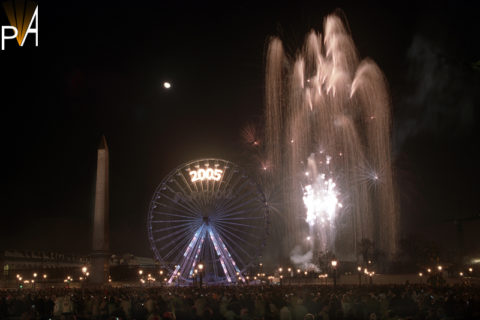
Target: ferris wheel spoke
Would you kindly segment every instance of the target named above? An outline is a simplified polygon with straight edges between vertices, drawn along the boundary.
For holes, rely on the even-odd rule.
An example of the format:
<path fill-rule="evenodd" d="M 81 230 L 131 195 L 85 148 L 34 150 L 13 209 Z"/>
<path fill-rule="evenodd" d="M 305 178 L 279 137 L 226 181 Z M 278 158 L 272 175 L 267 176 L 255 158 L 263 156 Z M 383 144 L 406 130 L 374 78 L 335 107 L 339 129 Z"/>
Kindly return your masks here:
<path fill-rule="evenodd" d="M 224 169 L 226 173 L 222 179 L 221 181 L 221 185 L 219 186 L 227 186 L 229 185 L 232 178 L 236 170 L 230 167 L 227 173 L 226 167 L 225 169 Z"/>
<path fill-rule="evenodd" d="M 191 228 L 192 225 L 189 221 L 188 223 L 176 224 L 178 225 L 164 227 L 159 229 L 152 230 L 153 233 L 161 232 L 166 231 L 171 231 L 172 229 L 185 228 Z"/>
<path fill-rule="evenodd" d="M 180 208 L 169 205 L 166 203 L 162 203 L 159 205 L 163 208 L 169 209 L 172 211 L 185 214 L 189 214 L 187 215 L 193 217 L 198 217 L 198 215 L 194 212 L 187 208 Z M 172 201 L 172 205 L 174 205 L 176 204 L 174 200 L 169 198 L 167 197 L 169 196 L 162 196 L 168 200 Z"/>
<path fill-rule="evenodd" d="M 175 235 L 179 235 L 183 232 L 187 233 L 189 232 L 187 231 L 192 229 L 191 225 L 180 230 L 174 231 L 176 232 L 168 233 L 168 234 L 161 237 L 157 239 L 155 239 L 155 242 L 160 242 L 170 237 L 177 236 Z"/>
<path fill-rule="evenodd" d="M 180 206 L 186 210 L 190 213 L 195 216 L 199 216 L 197 214 L 197 212 L 195 212 L 195 209 L 189 206 L 186 206 L 181 203 L 179 202 L 181 201 L 176 201 L 168 196 L 167 195 L 163 195 L 163 197 L 171 201 L 171 202 Z"/>
<path fill-rule="evenodd" d="M 235 242 L 236 243 L 240 242 L 254 249 L 254 250 L 258 249 L 258 244 L 257 242 L 261 240 L 261 237 L 254 237 L 250 234 L 240 230 L 236 229 L 232 230 L 227 226 L 217 226 L 221 231 L 227 233 L 239 241 Z M 247 237 L 243 237 L 239 234 L 243 234 L 247 236 Z M 251 236 L 249 238 L 248 235 L 249 235 Z"/>
<path fill-rule="evenodd" d="M 227 233 L 228 234 L 235 238 L 239 241 L 253 248 L 256 248 L 256 245 L 249 242 L 244 238 L 239 236 L 226 228 L 225 226 L 218 226 L 217 224 L 216 228 L 218 228 L 220 233 L 224 235 L 223 236 L 227 237 Z M 228 237 L 229 240 L 232 240 L 232 238 Z M 239 231 L 237 228 L 235 231 Z M 243 232 L 238 232 L 241 233 Z"/>
<path fill-rule="evenodd" d="M 166 195 L 162 195 L 162 197 L 170 201 L 168 203 L 164 202 L 161 203 L 156 201 L 154 203 L 157 205 L 152 209 L 156 209 L 158 207 L 167 208 L 180 213 L 184 213 L 186 212 L 190 214 L 195 216 L 195 213 L 187 209 L 187 211 L 183 208 L 178 208 L 180 207 L 176 206 L 178 203 L 179 202 L 175 200 Z"/>
<path fill-rule="evenodd" d="M 169 251 L 164 254 L 163 258 L 165 261 L 169 259 L 172 254 L 180 252 L 183 252 L 186 247 L 191 239 L 187 238 L 183 238 L 181 241 L 172 240 L 166 245 L 162 247 L 162 250 L 164 250 L 170 246 L 173 245 L 173 246 Z M 175 264 L 177 264 L 177 262 L 175 259 Z"/>
<path fill-rule="evenodd" d="M 234 184 L 228 187 L 229 188 L 224 191 L 226 191 L 230 194 L 233 194 L 233 190 L 236 190 L 236 195 L 239 191 L 240 193 L 240 189 L 237 190 L 237 184 L 240 183 L 241 180 L 239 179 L 237 180 L 236 180 Z M 226 197 L 222 200 L 224 201 L 219 202 L 218 206 L 224 206 L 229 202 L 236 199 L 237 197 L 230 198 Z"/>
<path fill-rule="evenodd" d="M 155 220 L 151 220 L 151 223 L 176 223 L 181 222 L 180 226 L 181 225 L 186 224 L 190 224 L 194 221 L 201 221 L 198 219 L 192 219 L 174 220 L 159 220 L 153 219 Z M 177 225 L 179 224 L 174 224 Z"/>
<path fill-rule="evenodd" d="M 198 259 L 200 253 L 204 244 L 206 229 L 203 224 L 197 231 L 194 236 L 191 240 L 184 253 L 183 254 L 183 259 L 180 251 L 175 259 L 180 261 L 180 272 L 185 278 L 185 274 L 187 271 L 187 279 L 190 275 L 190 273 L 193 273 L 193 269 Z"/>
<path fill-rule="evenodd" d="M 242 208 L 248 208 L 248 205 L 257 201 L 257 199 L 253 199 L 255 198 L 251 199 L 246 202 L 241 202 L 237 204 L 234 207 L 233 204 L 228 208 L 223 208 L 222 210 L 218 211 L 217 215 L 224 216 L 229 216 L 231 212 L 232 214 L 239 211 L 236 210 Z"/>
<path fill-rule="evenodd" d="M 221 276 L 218 273 L 217 259 L 216 254 L 215 252 L 213 243 L 209 245 L 210 253 L 211 258 L 213 263 L 212 263 L 214 271 L 214 274 L 216 278 L 219 278 Z"/>
<path fill-rule="evenodd" d="M 194 201 L 198 201 L 198 206 L 200 207 L 204 207 L 206 204 L 203 194 L 204 194 L 203 186 L 201 181 L 197 181 L 193 183 L 195 186 L 197 190 L 196 194 L 199 195 L 197 199 Z M 201 187 L 198 187 L 199 186 Z"/>
<path fill-rule="evenodd" d="M 237 260 L 236 264 L 238 265 L 238 261 L 239 263 L 240 261 L 242 268 L 245 264 L 242 257 L 237 253 L 235 249 L 232 245 L 232 243 L 236 243 L 226 234 L 222 234 L 219 232 L 217 232 L 220 239 L 225 239 L 229 241 L 227 243 L 223 242 L 227 248 L 228 250 L 229 248 L 232 253 L 232 259 Z M 245 255 L 248 259 L 252 258 L 248 252 L 244 250 L 241 246 L 237 246 Z"/>
<path fill-rule="evenodd" d="M 239 210 L 237 211 L 230 212 L 227 214 L 223 214 L 223 212 L 221 213 L 217 213 L 212 220 L 216 221 L 219 220 L 230 219 L 232 218 L 229 218 L 237 215 L 241 215 L 249 212 L 246 210 Z"/>
<path fill-rule="evenodd" d="M 256 216 L 254 217 L 241 217 L 231 218 L 231 217 L 227 219 L 225 218 L 218 218 L 214 221 L 222 221 L 239 220 L 247 220 L 249 221 L 254 220 L 258 220 L 263 219 L 265 218 L 260 216 Z"/>
<path fill-rule="evenodd" d="M 183 195 L 192 194 L 192 191 L 190 187 L 189 186 L 189 191 L 187 191 L 184 189 L 182 187 L 178 182 L 176 179 L 175 182 L 180 190 L 181 190 Z M 185 199 L 188 200 L 197 207 L 199 206 L 199 203 L 197 203 L 196 199 L 192 197 L 185 196 Z M 185 180 L 185 179 L 182 174 L 183 179 Z"/>
<path fill-rule="evenodd" d="M 173 259 L 176 263 L 178 262 L 182 254 L 187 253 L 188 244 L 196 245 L 196 243 L 198 240 L 199 236 L 201 236 L 202 227 L 200 224 L 200 226 L 193 228 L 189 236 L 187 237 L 183 237 L 183 239 L 176 244 L 168 253 L 166 253 L 165 257 L 170 257 L 172 254 L 177 253 L 177 256 Z M 174 240 L 173 238 L 171 242 L 175 243 L 175 238 Z M 182 248 L 181 251 L 177 249 Z"/>
<path fill-rule="evenodd" d="M 246 227 L 254 229 L 259 229 L 261 228 L 257 226 L 252 224 L 247 224 L 235 222 L 229 222 L 226 220 L 222 221 L 217 221 L 217 224 L 220 224 L 224 225 L 226 224 L 234 226 Z"/>
<path fill-rule="evenodd" d="M 187 216 L 178 214 L 170 213 L 171 212 L 158 211 L 154 210 L 153 212 L 152 210 L 152 214 L 163 216 L 170 216 L 175 217 L 184 218 L 183 220 L 195 221 L 199 217 L 189 216 L 191 215 Z M 153 221 L 152 219 L 151 221 Z"/>
<path fill-rule="evenodd" d="M 260 238 L 262 237 L 256 237 L 251 234 L 251 232 L 247 232 L 247 231 L 236 228 L 231 227 L 233 226 L 221 225 L 217 225 L 217 228 L 220 228 L 221 231 L 227 233 L 239 241 L 236 242 L 240 242 L 252 248 L 257 248 L 258 243 L 257 242 L 262 239 Z"/>
<path fill-rule="evenodd" d="M 181 176 L 182 180 L 182 181 L 184 184 L 188 189 L 191 194 L 193 191 L 190 185 L 185 177 L 185 175 L 183 173 L 179 172 L 178 175 Z"/>
<path fill-rule="evenodd" d="M 250 193 L 246 193 L 241 196 L 236 196 L 231 199 L 228 199 L 219 204 L 218 208 L 228 209 L 235 205 L 239 202 L 241 202 L 245 199 L 247 199 L 251 197 L 252 199 L 257 200 L 256 195 L 252 196 L 252 193 L 248 192 Z"/>
<path fill-rule="evenodd" d="M 220 235 L 214 227 L 210 227 L 209 231 L 210 237 L 215 246 L 215 248 L 219 256 L 219 258 L 225 273 L 227 276 L 227 280 L 229 277 L 236 279 L 235 273 L 240 271 L 237 262 L 240 261 L 243 266 L 243 260 L 239 257 L 241 259 L 235 262 L 234 257 L 236 254 L 235 252 L 231 252 L 235 255 L 232 255 L 229 251 L 229 249 L 222 239 Z"/>
<path fill-rule="evenodd" d="M 170 190 L 169 191 L 177 197 L 179 198 L 176 202 L 175 199 L 169 199 L 172 201 L 184 207 L 188 207 L 192 212 L 196 212 L 197 210 L 197 208 L 193 206 L 192 207 L 190 201 L 191 203 L 192 198 L 187 196 L 185 193 L 180 193 L 180 196 L 178 195 L 179 193 L 174 190 L 169 186 L 167 184 L 166 188 Z M 183 206 L 182 204 L 180 201 L 183 201 Z"/>
<path fill-rule="evenodd" d="M 243 202 L 234 207 L 231 207 L 227 209 L 223 209 L 216 211 L 216 213 L 215 217 L 229 217 L 241 214 L 247 213 L 251 213 L 254 209 L 250 206 L 249 205 L 257 200 L 253 199 L 252 199 L 247 202 Z"/>
<path fill-rule="evenodd" d="M 216 211 L 217 215 L 220 214 L 229 213 L 230 211 L 234 211 L 239 208 L 243 207 L 247 207 L 247 205 L 251 203 L 253 199 L 248 200 L 249 196 L 248 198 L 248 195 L 241 198 L 237 197 L 233 200 L 231 200 L 230 204 L 227 206 L 223 204 L 216 207 Z M 245 202 L 247 199 L 248 201 L 249 202 Z"/>
<path fill-rule="evenodd" d="M 198 188 L 196 188 L 196 184 L 194 182 L 196 192 L 191 187 L 191 185 L 187 180 L 183 174 L 179 174 L 182 178 L 182 180 L 187 187 L 189 191 L 190 194 L 198 193 Z M 189 197 L 190 200 L 197 208 L 202 206 L 201 202 L 197 201 L 198 200 L 194 197 Z"/>

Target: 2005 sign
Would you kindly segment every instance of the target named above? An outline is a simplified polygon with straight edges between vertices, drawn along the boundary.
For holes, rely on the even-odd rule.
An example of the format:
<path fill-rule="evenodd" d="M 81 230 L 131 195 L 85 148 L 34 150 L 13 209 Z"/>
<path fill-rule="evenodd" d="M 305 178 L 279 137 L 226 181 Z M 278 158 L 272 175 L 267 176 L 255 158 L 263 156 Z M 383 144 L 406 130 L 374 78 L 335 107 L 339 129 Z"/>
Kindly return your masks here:
<path fill-rule="evenodd" d="M 191 181 L 193 182 L 207 180 L 211 180 L 218 181 L 222 178 L 223 170 L 219 169 L 205 168 L 207 169 L 199 169 L 195 171 L 190 171 Z"/>

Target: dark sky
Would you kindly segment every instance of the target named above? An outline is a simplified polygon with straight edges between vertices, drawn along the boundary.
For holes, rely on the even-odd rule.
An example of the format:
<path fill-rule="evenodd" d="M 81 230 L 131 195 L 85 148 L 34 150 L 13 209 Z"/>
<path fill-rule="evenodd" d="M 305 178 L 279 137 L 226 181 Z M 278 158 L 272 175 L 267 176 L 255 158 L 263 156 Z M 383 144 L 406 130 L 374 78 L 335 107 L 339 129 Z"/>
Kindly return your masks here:
<path fill-rule="evenodd" d="M 339 6 L 344 11 L 361 57 L 372 57 L 384 72 L 390 85 L 393 107 L 395 165 L 401 203 L 403 234 L 421 233 L 434 240 L 444 231 L 453 237 L 453 225 L 442 220 L 479 214 L 480 145 L 479 141 L 480 77 L 480 34 L 480 11 L 468 2 L 427 2 L 422 5 L 402 1 L 388 7 L 365 3 L 358 5 L 320 1 L 313 3 L 293 2 L 270 4 L 235 4 L 219 6 L 203 2 L 177 4 L 173 1 L 131 2 L 39 1 L 39 48 L 33 47 L 31 41 L 22 48 L 8 40 L 6 50 L 0 53 L 1 97 L 1 141 L 3 168 L 0 204 L 0 248 L 49 249 L 70 252 L 89 252 L 91 237 L 90 225 L 93 212 L 96 154 L 101 135 L 105 133 L 110 149 L 111 251 L 151 255 L 146 232 L 146 220 L 149 201 L 157 185 L 168 172 L 183 162 L 201 157 L 220 157 L 235 161 L 242 155 L 241 130 L 249 121 L 258 121 L 263 112 L 264 58 L 268 37 L 280 35 L 289 53 L 295 53 L 310 28 L 321 30 L 323 18 Z M 174 87 L 168 91 L 162 89 L 162 81 L 171 81 Z M 5 26 L 8 22 L 2 9 L 0 23 Z"/>

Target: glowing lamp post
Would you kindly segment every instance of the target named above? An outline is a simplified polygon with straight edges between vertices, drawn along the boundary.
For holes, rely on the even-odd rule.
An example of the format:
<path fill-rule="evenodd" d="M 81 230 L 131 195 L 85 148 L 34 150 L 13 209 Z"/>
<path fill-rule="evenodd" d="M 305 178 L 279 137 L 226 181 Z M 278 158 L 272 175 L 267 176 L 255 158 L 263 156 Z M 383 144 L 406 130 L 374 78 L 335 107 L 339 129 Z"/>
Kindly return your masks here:
<path fill-rule="evenodd" d="M 200 288 L 202 288 L 203 282 L 203 271 L 204 267 L 203 263 L 200 263 L 198 266 L 200 278 L 200 284 L 199 282 Z"/>
<path fill-rule="evenodd" d="M 333 277 L 334 275 L 333 281 L 334 289 L 336 288 L 337 276 L 337 266 L 338 262 L 336 260 L 332 260 L 331 263 L 333 270 Z"/>
<path fill-rule="evenodd" d="M 33 285 L 33 289 L 35 289 L 35 281 L 38 275 L 36 272 L 34 273 L 33 274 L 34 279 L 32 281 Z"/>
<path fill-rule="evenodd" d="M 83 274 L 83 277 L 82 277 L 84 281 L 82 283 L 82 287 L 84 286 L 90 273 L 88 272 L 88 268 L 85 266 L 83 266 L 81 270 Z"/>
<path fill-rule="evenodd" d="M 359 266 L 357 268 L 358 274 L 359 286 L 361 286 L 361 282 L 362 268 L 363 267 Z"/>

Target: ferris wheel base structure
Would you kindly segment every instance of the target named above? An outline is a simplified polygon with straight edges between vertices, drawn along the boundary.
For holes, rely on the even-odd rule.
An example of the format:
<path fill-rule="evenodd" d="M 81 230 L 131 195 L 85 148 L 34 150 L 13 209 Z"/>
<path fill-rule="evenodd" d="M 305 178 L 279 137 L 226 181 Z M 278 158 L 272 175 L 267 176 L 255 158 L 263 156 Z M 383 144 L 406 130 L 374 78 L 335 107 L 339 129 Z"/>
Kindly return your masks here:
<path fill-rule="evenodd" d="M 240 167 L 229 161 L 211 158 L 191 161 L 176 168 L 165 177 L 155 191 L 149 208 L 147 228 L 152 249 L 156 258 L 169 274 L 162 280 L 170 285 L 190 285 L 197 281 L 214 284 L 222 284 L 245 283 L 245 276 L 249 269 L 257 265 L 259 256 L 265 244 L 268 221 L 268 209 L 264 195 L 258 184 L 247 175 Z"/>

